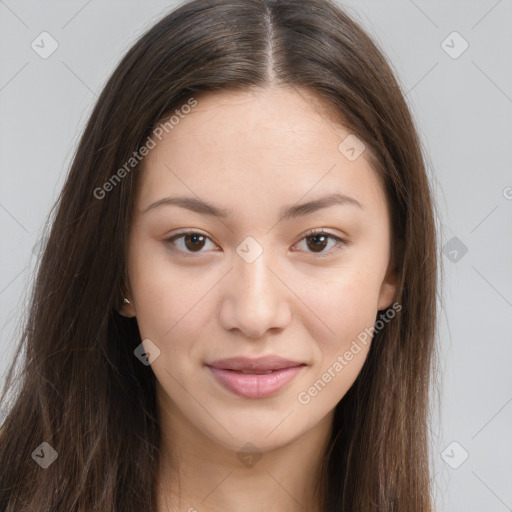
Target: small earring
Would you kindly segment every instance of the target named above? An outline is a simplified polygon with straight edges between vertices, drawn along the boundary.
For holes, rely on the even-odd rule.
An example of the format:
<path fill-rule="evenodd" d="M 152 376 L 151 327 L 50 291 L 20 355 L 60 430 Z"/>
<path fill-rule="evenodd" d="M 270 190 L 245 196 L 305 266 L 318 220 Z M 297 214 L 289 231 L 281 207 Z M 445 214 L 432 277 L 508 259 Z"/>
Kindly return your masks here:
<path fill-rule="evenodd" d="M 130 304 L 130 302 L 127 298 L 123 298 L 123 302 L 127 304 Z"/>

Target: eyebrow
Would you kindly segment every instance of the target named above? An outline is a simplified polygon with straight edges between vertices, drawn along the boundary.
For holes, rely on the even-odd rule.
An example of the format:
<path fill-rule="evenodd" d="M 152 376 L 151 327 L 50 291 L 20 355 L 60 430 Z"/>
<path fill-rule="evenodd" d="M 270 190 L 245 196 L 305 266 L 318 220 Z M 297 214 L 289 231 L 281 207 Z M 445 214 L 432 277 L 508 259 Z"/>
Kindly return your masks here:
<path fill-rule="evenodd" d="M 336 205 L 353 205 L 358 207 L 364 209 L 363 205 L 354 198 L 343 194 L 332 194 L 304 203 L 283 207 L 280 212 L 279 221 L 288 220 L 313 213 L 320 210 Z M 227 218 L 233 211 L 229 209 L 222 209 L 197 198 L 180 196 L 178 197 L 167 197 L 159 200 L 151 204 L 142 212 L 143 214 L 158 207 L 166 205 L 174 205 L 201 214 L 208 215 L 220 218 Z"/>

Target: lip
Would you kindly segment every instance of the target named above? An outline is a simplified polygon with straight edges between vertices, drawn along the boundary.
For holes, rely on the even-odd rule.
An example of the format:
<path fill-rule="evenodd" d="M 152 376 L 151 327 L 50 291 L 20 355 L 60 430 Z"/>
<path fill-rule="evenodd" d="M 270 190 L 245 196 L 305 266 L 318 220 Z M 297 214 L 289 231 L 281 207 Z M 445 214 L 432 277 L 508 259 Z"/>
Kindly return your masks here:
<path fill-rule="evenodd" d="M 258 358 L 243 357 L 237 357 L 218 360 L 208 364 L 208 366 L 219 369 L 230 370 L 263 371 L 284 369 L 303 365 L 304 363 L 282 358 L 278 356 L 271 355 Z"/>
<path fill-rule="evenodd" d="M 255 399 L 268 397 L 273 395 L 295 378 L 305 365 L 305 364 L 272 356 L 254 359 L 245 357 L 225 359 L 207 365 L 215 378 L 224 388 L 238 396 Z M 260 374 L 252 373 L 239 373 L 243 371 L 271 371 L 271 373 Z"/>

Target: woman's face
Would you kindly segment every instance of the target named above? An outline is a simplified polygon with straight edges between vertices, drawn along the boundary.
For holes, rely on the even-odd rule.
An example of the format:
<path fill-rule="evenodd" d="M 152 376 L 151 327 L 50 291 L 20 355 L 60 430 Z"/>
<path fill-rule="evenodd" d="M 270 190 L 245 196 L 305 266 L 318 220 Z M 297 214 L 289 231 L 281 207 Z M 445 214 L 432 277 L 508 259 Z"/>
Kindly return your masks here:
<path fill-rule="evenodd" d="M 132 304 L 123 306 L 122 315 L 136 316 L 145 349 L 149 352 L 157 382 L 159 406 L 168 423 L 197 430 L 219 444 L 237 451 L 249 441 L 261 451 L 289 443 L 332 416 L 333 409 L 354 382 L 367 356 L 369 345 L 358 340 L 375 324 L 377 311 L 391 305 L 396 291 L 394 277 L 388 273 L 390 250 L 390 217 L 383 188 L 368 162 L 362 145 L 352 136 L 340 145 L 350 133 L 319 113 L 317 100 L 308 93 L 286 88 L 271 88 L 258 92 L 221 92 L 205 95 L 165 133 L 144 159 L 136 200 L 136 210 L 129 243 L 127 296 Z M 288 360 L 279 366 L 289 368 L 264 375 L 243 374 L 232 369 L 212 370 L 211 363 L 229 358 L 260 358 L 268 355 Z M 307 234 L 311 230 L 324 230 L 324 235 Z M 173 203 L 169 198 L 190 198 Z"/>

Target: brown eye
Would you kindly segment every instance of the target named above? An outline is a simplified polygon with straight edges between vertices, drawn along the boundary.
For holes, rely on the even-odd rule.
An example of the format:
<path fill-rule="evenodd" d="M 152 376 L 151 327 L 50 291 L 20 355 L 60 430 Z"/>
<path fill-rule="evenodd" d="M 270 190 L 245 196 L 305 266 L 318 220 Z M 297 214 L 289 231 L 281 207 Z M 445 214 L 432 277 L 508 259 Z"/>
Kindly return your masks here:
<path fill-rule="evenodd" d="M 327 245 L 327 239 L 330 237 L 323 234 L 317 234 L 306 237 L 308 248 L 312 249 L 313 252 L 321 252 Z"/>
<path fill-rule="evenodd" d="M 298 245 L 304 241 L 306 242 L 306 248 L 304 249 L 306 252 L 318 254 L 320 256 L 326 256 L 342 248 L 342 246 L 348 245 L 347 241 L 333 234 L 325 232 L 321 230 L 316 231 L 311 229 L 303 238 Z M 329 240 L 335 241 L 333 242 L 335 243 L 329 246 Z"/>
<path fill-rule="evenodd" d="M 189 250 L 193 251 L 202 249 L 205 243 L 205 238 L 203 235 L 197 234 L 186 234 L 184 237 L 184 241 L 185 245 Z"/>
<path fill-rule="evenodd" d="M 182 253 L 186 255 L 195 253 L 200 254 L 202 250 L 207 244 L 208 242 L 212 243 L 208 237 L 200 233 L 194 232 L 188 232 L 184 233 L 178 234 L 164 241 L 169 245 L 172 251 Z"/>

